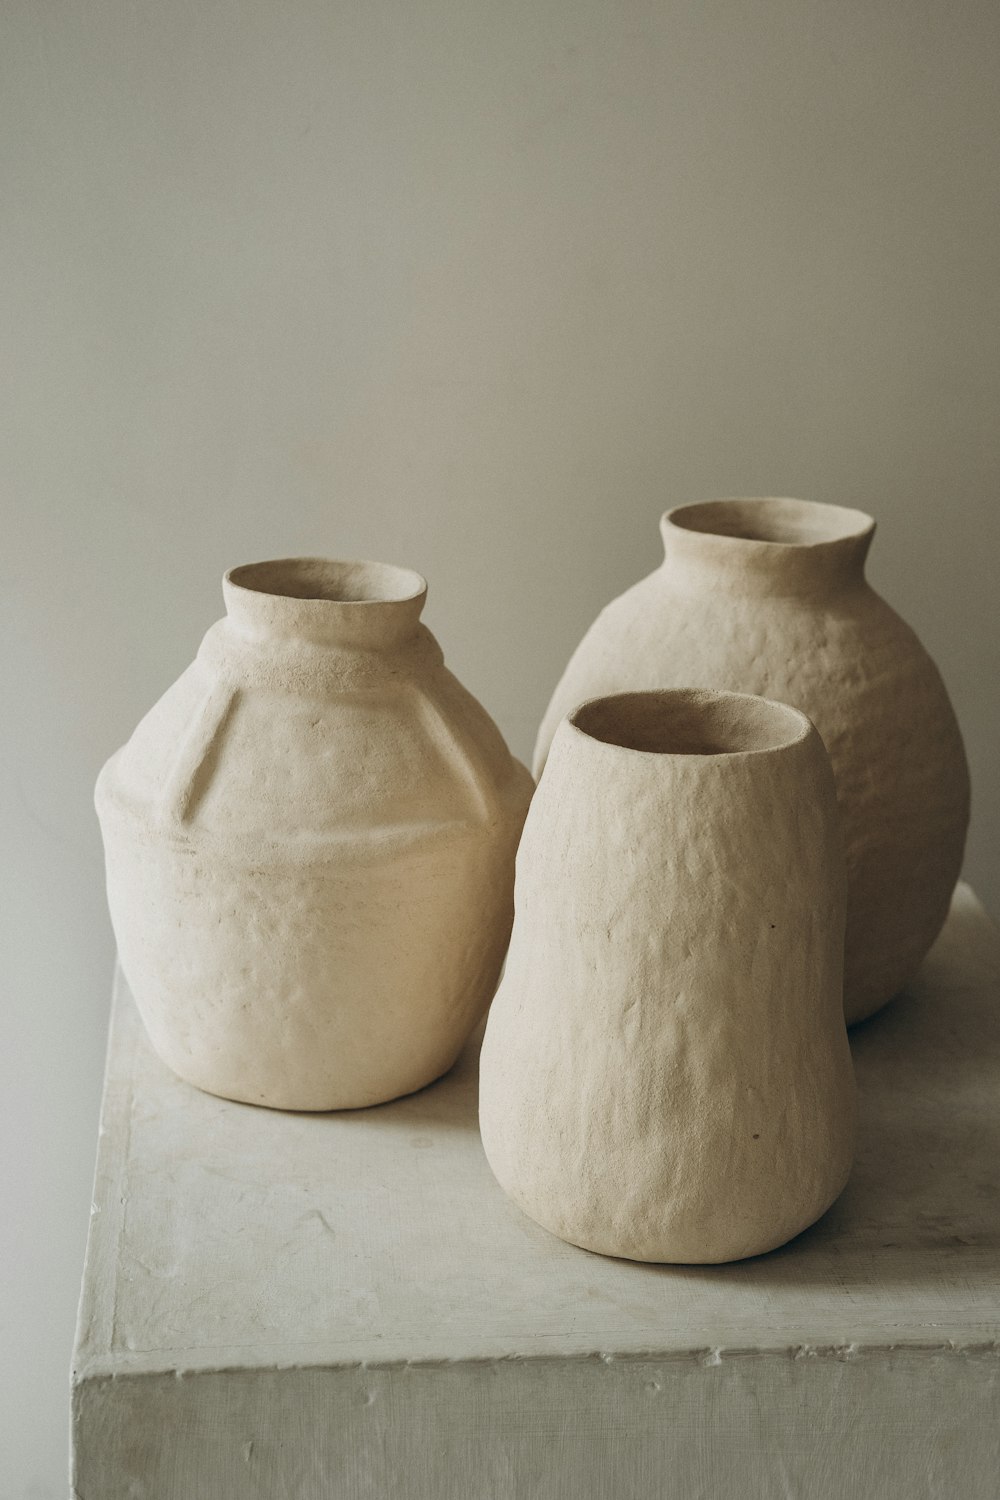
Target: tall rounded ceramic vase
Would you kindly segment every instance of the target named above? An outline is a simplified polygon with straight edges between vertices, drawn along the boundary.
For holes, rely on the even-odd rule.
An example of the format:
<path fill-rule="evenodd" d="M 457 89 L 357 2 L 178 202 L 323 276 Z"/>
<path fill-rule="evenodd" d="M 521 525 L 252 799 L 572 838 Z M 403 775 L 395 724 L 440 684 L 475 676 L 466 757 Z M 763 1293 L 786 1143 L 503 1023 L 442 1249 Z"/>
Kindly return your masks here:
<path fill-rule="evenodd" d="M 415 1090 L 447 1071 L 493 995 L 510 932 L 514 854 L 533 785 L 526 769 L 512 758 L 490 717 L 445 668 L 440 647 L 420 621 L 427 586 L 417 573 L 387 565 L 296 558 L 236 568 L 223 580 L 227 616 L 209 630 L 194 661 L 101 772 L 95 795 L 105 841 L 109 901 L 123 968 L 156 1051 L 176 1073 L 207 1091 L 252 1103 L 310 1111 L 365 1106 Z"/>
<path fill-rule="evenodd" d="M 849 1023 L 861 1020 L 883 1005 L 913 976 L 944 923 L 962 861 L 969 810 L 968 772 L 959 729 L 940 675 L 913 632 L 868 585 L 863 567 L 876 525 L 869 516 L 854 510 L 787 499 L 732 499 L 684 506 L 666 513 L 661 524 L 666 551 L 662 566 L 602 611 L 571 659 L 541 725 L 534 759 L 539 772 L 559 721 L 575 705 L 593 696 L 626 690 L 688 686 L 762 694 L 805 710 L 820 731 L 833 765 L 844 828 L 848 874 L 845 1011 Z"/>
<path fill-rule="evenodd" d="M 776 1247 L 812 1223 L 835 1199 L 850 1172 L 855 1124 L 854 1082 L 841 998 L 846 881 L 833 777 L 821 740 L 806 716 L 786 706 L 740 695 L 666 691 L 593 700 L 561 723 L 530 811 L 517 858 L 515 922 L 505 974 L 489 1014 L 481 1062 L 480 1121 L 487 1158 L 502 1187 L 527 1214 L 556 1235 L 593 1251 L 644 1261 L 711 1263 L 739 1259 Z"/>

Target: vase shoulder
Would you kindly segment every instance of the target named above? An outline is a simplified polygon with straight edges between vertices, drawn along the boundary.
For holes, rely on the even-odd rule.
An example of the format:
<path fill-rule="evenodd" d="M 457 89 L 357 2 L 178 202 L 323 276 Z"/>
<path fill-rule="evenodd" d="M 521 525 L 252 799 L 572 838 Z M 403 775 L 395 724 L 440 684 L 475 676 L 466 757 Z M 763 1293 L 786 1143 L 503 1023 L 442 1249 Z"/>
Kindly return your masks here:
<path fill-rule="evenodd" d="M 111 759 L 98 784 L 98 803 L 111 816 L 129 820 L 180 846 L 205 843 L 221 856 L 296 862 L 340 858 L 352 848 L 381 857 L 419 841 L 493 822 L 527 797 L 527 772 L 514 761 L 490 717 L 445 668 L 436 639 L 423 627 L 390 653 L 334 648 L 300 642 L 244 641 L 222 621 L 208 632 L 197 658 L 140 723 L 129 742 Z"/>

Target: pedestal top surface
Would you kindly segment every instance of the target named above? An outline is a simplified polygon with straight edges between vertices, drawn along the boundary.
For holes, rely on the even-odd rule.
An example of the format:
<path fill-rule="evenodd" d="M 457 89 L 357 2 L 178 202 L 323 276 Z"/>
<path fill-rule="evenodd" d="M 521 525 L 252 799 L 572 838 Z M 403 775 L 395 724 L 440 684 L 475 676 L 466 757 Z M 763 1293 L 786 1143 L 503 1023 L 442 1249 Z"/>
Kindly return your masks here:
<path fill-rule="evenodd" d="M 117 978 L 92 1221 L 75 1362 L 78 1377 L 128 1372 L 646 1354 L 714 1360 L 744 1350 L 826 1354 L 901 1347 L 982 1349 L 1000 1340 L 1000 938 L 968 887 L 959 886 L 948 925 L 917 980 L 890 1007 L 851 1034 L 861 1097 L 859 1149 L 851 1182 L 820 1223 L 783 1249 L 751 1261 L 705 1268 L 639 1265 L 600 1257 L 559 1242 L 520 1213 L 493 1180 L 477 1136 L 475 1047 L 449 1076 L 415 1096 L 366 1111 L 315 1116 L 280 1113 L 212 1098 L 174 1078 L 151 1051 L 125 983 Z"/>

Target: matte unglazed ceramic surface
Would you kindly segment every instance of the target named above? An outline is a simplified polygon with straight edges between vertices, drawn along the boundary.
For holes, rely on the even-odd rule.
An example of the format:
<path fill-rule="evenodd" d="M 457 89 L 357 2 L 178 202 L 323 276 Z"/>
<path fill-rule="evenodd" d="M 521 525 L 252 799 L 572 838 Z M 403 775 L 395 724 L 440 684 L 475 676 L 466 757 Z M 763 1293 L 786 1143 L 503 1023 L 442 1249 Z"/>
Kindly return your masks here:
<path fill-rule="evenodd" d="M 863 568 L 875 527 L 870 517 L 850 509 L 786 499 L 732 499 L 680 507 L 663 516 L 664 564 L 603 611 L 572 656 L 542 723 L 535 752 L 536 774 L 542 768 L 557 724 L 575 705 L 593 696 L 631 689 L 693 686 L 761 694 L 806 711 L 820 732 L 833 764 L 844 828 L 848 874 L 848 905 L 844 1004 L 848 1023 L 863 1019 L 889 1000 L 917 970 L 945 920 L 961 865 L 969 813 L 968 773 L 959 728 L 939 673 L 913 632 L 867 584 Z"/>
<path fill-rule="evenodd" d="M 109 901 L 122 963 L 153 1044 L 173 1071 L 211 1093 L 275 1107 L 316 1110 L 370 1105 L 417 1089 L 447 1071 L 493 994 L 511 928 L 514 854 L 533 786 L 485 711 L 444 667 L 441 648 L 419 620 L 427 588 L 419 574 L 381 564 L 296 559 L 235 568 L 223 581 L 228 615 L 208 631 L 196 659 L 100 773 L 96 796 L 105 842 Z"/>
<path fill-rule="evenodd" d="M 643 1261 L 716 1262 L 748 1257 L 780 1245 L 814 1221 L 836 1197 L 850 1172 L 855 1122 L 854 1081 L 842 1007 L 845 872 L 833 777 L 821 740 L 809 720 L 795 709 L 742 695 L 670 691 L 593 700 L 561 723 L 530 811 L 517 858 L 515 921 L 505 975 L 489 1013 L 481 1061 L 480 1120 L 486 1156 L 502 1187 L 533 1218 L 562 1238 L 592 1250 Z"/>

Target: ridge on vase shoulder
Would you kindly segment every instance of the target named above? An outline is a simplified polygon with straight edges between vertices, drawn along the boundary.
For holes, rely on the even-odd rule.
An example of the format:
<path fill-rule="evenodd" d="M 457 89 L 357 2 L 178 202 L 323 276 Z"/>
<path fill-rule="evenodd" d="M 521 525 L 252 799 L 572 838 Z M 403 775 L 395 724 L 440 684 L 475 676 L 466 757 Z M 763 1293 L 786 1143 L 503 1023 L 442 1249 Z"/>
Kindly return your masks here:
<path fill-rule="evenodd" d="M 427 582 L 412 570 L 365 562 L 331 563 L 308 557 L 231 569 L 222 583 L 228 615 L 209 630 L 191 667 L 143 720 L 100 784 L 99 797 L 155 824 L 179 845 L 196 838 L 230 849 L 233 858 L 313 861 L 326 845 L 338 861 L 354 846 L 358 859 L 474 821 L 490 825 L 503 818 L 502 792 L 510 755 L 490 718 L 445 669 L 439 644 L 420 622 Z M 387 796 L 388 741 L 405 780 L 397 776 L 397 796 Z M 327 796 L 316 801 L 312 781 L 322 773 Z M 373 825 L 372 808 L 377 802 L 381 816 Z M 338 734 L 329 735 L 333 714 Z"/>

